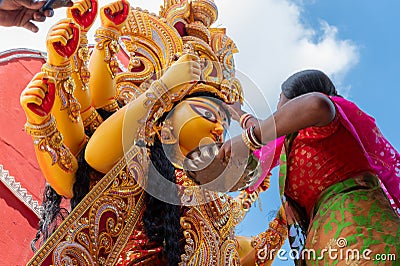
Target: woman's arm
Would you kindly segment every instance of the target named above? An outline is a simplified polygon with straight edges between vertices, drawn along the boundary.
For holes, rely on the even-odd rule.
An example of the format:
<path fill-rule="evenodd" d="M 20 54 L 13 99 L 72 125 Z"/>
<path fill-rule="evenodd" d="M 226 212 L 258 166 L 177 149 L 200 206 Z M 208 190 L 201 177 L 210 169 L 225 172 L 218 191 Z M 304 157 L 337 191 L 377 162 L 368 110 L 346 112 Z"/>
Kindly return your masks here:
<path fill-rule="evenodd" d="M 262 143 L 266 143 L 278 137 L 289 134 L 308 127 L 317 126 L 324 126 L 330 123 L 334 119 L 336 112 L 334 104 L 326 95 L 312 92 L 295 98 L 289 101 L 268 118 L 260 122 L 260 125 L 255 127 L 254 132 L 256 136 Z"/>
<path fill-rule="evenodd" d="M 259 122 L 259 124 L 254 126 L 254 134 L 258 141 L 262 143 L 267 143 L 281 136 L 296 132 L 302 129 L 313 126 L 323 126 L 328 124 L 335 118 L 336 110 L 334 104 L 328 97 L 320 93 L 309 93 L 295 98 L 289 101 L 268 118 Z M 224 143 L 220 150 L 218 157 L 223 161 L 227 162 L 234 157 L 241 160 L 246 160 L 250 152 L 249 144 L 245 144 L 243 136 L 239 135 Z"/>

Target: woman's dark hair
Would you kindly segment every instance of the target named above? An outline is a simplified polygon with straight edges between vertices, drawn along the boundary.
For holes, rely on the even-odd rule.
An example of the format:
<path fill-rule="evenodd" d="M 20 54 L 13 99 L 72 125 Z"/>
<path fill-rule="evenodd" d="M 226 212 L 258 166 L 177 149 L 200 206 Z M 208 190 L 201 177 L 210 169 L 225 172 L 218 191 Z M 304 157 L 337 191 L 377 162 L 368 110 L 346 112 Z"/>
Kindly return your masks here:
<path fill-rule="evenodd" d="M 305 70 L 296 73 L 289 77 L 281 86 L 282 92 L 286 98 L 291 99 L 310 92 L 320 92 L 330 96 L 337 96 L 337 92 L 335 87 L 333 83 L 327 75 L 321 71 L 317 70 Z"/>

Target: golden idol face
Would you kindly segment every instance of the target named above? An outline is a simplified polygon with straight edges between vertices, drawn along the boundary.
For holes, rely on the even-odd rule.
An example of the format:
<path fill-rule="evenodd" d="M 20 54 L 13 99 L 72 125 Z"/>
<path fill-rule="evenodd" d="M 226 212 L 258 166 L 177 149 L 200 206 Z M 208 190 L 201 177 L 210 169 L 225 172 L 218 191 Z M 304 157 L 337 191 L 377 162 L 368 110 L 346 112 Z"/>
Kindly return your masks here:
<path fill-rule="evenodd" d="M 224 135 L 229 125 L 229 120 L 227 112 L 223 106 L 223 102 L 209 97 L 203 96 L 205 97 L 195 97 L 186 99 L 175 107 L 170 118 L 175 137 L 178 139 L 178 144 L 180 149 L 180 153 L 184 156 L 189 152 L 199 146 L 216 142 L 218 143 L 224 141 Z"/>

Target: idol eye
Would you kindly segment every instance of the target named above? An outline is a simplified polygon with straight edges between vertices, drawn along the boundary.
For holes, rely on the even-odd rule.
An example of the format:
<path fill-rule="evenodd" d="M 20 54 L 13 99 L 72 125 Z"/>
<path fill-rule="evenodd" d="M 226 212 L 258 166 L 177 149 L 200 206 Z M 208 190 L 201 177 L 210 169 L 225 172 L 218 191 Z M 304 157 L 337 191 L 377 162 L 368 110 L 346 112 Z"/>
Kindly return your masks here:
<path fill-rule="evenodd" d="M 201 116 L 212 122 L 217 122 L 217 118 L 214 112 L 213 112 L 209 109 L 205 107 L 193 104 L 190 104 L 193 110 Z"/>

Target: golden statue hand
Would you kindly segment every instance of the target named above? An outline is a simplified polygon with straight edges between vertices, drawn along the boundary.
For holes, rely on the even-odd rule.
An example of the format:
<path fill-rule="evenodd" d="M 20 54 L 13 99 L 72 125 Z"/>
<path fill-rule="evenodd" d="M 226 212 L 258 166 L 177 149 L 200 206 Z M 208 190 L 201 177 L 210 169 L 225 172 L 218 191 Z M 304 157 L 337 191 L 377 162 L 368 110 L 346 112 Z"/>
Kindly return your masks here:
<path fill-rule="evenodd" d="M 21 105 L 25 112 L 27 119 L 28 123 L 39 125 L 44 123 L 49 118 L 51 110 L 53 106 L 55 98 L 55 82 L 54 78 L 46 76 L 43 72 L 40 72 L 34 76 L 34 77 L 28 85 L 21 94 L 20 101 Z"/>
<path fill-rule="evenodd" d="M 123 25 L 124 26 L 128 16 L 129 12 L 130 6 L 128 2 L 124 0 L 120 0 L 120 1 L 115 2 L 102 7 L 100 12 L 101 22 L 102 26 L 106 28 L 112 28 L 118 31 L 122 29 Z"/>
<path fill-rule="evenodd" d="M 75 1 L 73 6 L 67 9 L 67 17 L 73 19 L 75 23 L 76 23 L 80 26 L 81 32 L 88 32 L 93 24 L 96 18 L 98 10 L 98 4 L 97 0 L 77 0 L 79 1 Z"/>
<path fill-rule="evenodd" d="M 50 65 L 57 66 L 64 66 L 69 63 L 69 60 L 76 51 L 79 45 L 80 35 L 80 29 L 78 24 L 74 23 L 72 19 L 68 18 L 60 21 L 50 29 L 48 34 L 46 43 L 47 47 L 48 57 L 47 61 Z"/>
<path fill-rule="evenodd" d="M 199 57 L 195 55 L 191 54 L 185 54 L 178 59 L 175 63 L 171 65 L 168 69 L 162 76 L 160 79 L 161 82 L 165 84 L 168 89 L 170 94 L 178 93 L 182 85 L 189 83 L 194 83 L 200 80 L 201 74 L 201 67 L 199 61 Z"/>

